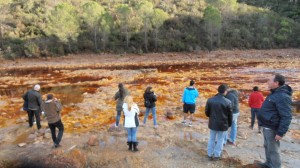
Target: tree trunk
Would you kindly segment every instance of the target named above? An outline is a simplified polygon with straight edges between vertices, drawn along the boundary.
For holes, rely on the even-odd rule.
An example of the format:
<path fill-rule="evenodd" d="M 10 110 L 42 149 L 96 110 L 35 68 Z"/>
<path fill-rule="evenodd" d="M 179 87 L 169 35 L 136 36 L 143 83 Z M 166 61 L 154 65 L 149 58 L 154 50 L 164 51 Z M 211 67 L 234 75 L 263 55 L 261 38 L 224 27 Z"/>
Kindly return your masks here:
<path fill-rule="evenodd" d="M 99 50 L 97 48 L 97 28 L 95 26 L 94 31 L 94 43 L 95 51 Z"/>
<path fill-rule="evenodd" d="M 147 28 L 147 22 L 145 22 L 144 27 L 144 39 L 145 51 L 148 52 L 148 41 Z"/>
<path fill-rule="evenodd" d="M 158 31 L 156 27 L 155 32 L 155 49 L 157 52 L 157 48 L 158 36 Z"/>
<path fill-rule="evenodd" d="M 128 26 L 127 23 L 125 28 L 126 34 L 126 50 L 128 50 L 129 42 L 129 37 L 128 30 Z"/>
<path fill-rule="evenodd" d="M 3 49 L 3 39 L 2 28 L 2 24 L 0 24 L 0 49 L 4 50 Z"/>
<path fill-rule="evenodd" d="M 213 30 L 211 22 L 209 25 L 210 25 L 210 39 L 211 37 L 210 42 L 210 52 L 212 50 L 213 42 Z"/>

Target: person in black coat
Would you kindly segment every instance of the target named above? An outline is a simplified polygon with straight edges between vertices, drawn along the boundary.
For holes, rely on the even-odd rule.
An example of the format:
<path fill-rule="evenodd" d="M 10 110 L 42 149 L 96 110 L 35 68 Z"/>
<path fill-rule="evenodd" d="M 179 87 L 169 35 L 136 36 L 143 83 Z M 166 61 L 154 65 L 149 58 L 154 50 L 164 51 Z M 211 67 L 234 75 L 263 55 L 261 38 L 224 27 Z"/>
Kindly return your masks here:
<path fill-rule="evenodd" d="M 209 98 L 206 104 L 205 111 L 206 116 L 209 117 L 209 122 L 208 126 L 210 130 L 210 136 L 209 138 L 207 151 L 209 159 L 216 159 L 216 160 L 220 159 L 223 148 L 223 146 L 224 138 L 226 134 L 229 127 L 231 126 L 232 122 L 232 108 L 231 101 L 224 96 L 228 93 L 227 92 L 228 86 L 223 84 L 218 87 L 218 94 L 211 98 Z"/>
<path fill-rule="evenodd" d="M 146 124 L 146 123 L 150 110 L 152 111 L 152 115 L 154 124 L 154 127 L 157 128 L 156 115 L 156 106 L 155 102 L 157 101 L 157 98 L 154 92 L 153 91 L 151 86 L 150 86 L 146 88 L 145 92 L 143 98 L 144 96 L 144 105 L 146 108 L 146 114 L 145 114 L 143 123 Z"/>

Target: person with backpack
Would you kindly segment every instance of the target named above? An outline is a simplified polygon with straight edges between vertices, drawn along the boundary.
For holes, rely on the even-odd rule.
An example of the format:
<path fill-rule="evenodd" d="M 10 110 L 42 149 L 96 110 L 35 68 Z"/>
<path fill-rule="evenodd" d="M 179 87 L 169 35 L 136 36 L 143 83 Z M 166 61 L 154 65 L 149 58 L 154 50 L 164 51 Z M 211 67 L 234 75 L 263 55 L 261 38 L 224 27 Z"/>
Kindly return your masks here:
<path fill-rule="evenodd" d="M 145 91 L 144 96 L 143 94 L 144 100 L 144 105 L 146 108 L 146 112 L 145 114 L 143 123 L 146 124 L 146 121 L 148 117 L 150 111 L 151 109 L 154 124 L 154 128 L 157 128 L 158 126 L 156 120 L 156 106 L 155 101 L 156 103 L 157 99 L 156 95 L 152 89 L 152 87 L 150 86 L 148 86 Z"/>
<path fill-rule="evenodd" d="M 57 98 L 54 98 L 53 94 L 49 94 L 47 95 L 47 99 L 43 104 L 43 105 L 48 122 L 48 125 L 51 131 L 51 134 L 55 149 L 61 146 L 60 143 L 63 136 L 64 130 L 64 126 L 61 120 L 61 114 L 62 106 L 60 102 Z M 57 135 L 56 134 L 56 129 L 57 127 L 59 131 Z"/>
<path fill-rule="evenodd" d="M 123 108 L 125 118 L 124 122 L 124 126 L 127 130 L 127 143 L 129 147 L 128 150 L 132 151 L 138 151 L 137 147 L 138 145 L 137 136 L 137 132 L 139 124 L 139 120 L 138 116 L 139 112 L 140 112 L 137 104 L 135 103 L 134 102 L 132 97 L 131 96 L 127 96 L 124 101 L 122 108 Z"/>
<path fill-rule="evenodd" d="M 114 96 L 114 100 L 117 100 L 116 109 L 117 112 L 116 119 L 115 127 L 118 127 L 119 126 L 119 122 L 121 117 L 122 108 L 123 104 L 123 102 L 125 98 L 128 94 L 128 92 L 126 88 L 125 88 L 123 83 L 119 83 L 118 85 L 118 89 L 119 89 Z"/>
<path fill-rule="evenodd" d="M 183 105 L 184 119 L 182 123 L 185 124 L 187 123 L 187 116 L 189 111 L 190 113 L 190 120 L 189 125 L 191 128 L 193 119 L 193 115 L 195 112 L 195 108 L 196 98 L 200 95 L 195 87 L 195 83 L 192 79 L 190 82 L 190 86 L 184 89 L 184 92 L 182 98 Z"/>

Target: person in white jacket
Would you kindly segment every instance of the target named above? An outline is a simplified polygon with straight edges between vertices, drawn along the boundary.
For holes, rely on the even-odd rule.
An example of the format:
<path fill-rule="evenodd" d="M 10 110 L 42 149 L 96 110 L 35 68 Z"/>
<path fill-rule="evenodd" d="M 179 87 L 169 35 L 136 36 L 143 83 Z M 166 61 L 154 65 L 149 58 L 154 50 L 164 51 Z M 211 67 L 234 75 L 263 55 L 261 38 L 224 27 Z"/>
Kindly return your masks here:
<path fill-rule="evenodd" d="M 138 151 L 137 146 L 138 144 L 136 136 L 137 134 L 137 128 L 139 125 L 139 120 L 138 115 L 140 111 L 136 103 L 133 102 L 133 98 L 131 96 L 127 96 L 124 101 L 123 106 L 122 106 L 125 117 L 124 124 L 124 126 L 127 130 L 128 135 L 128 139 L 127 143 L 129 147 L 128 150 Z"/>

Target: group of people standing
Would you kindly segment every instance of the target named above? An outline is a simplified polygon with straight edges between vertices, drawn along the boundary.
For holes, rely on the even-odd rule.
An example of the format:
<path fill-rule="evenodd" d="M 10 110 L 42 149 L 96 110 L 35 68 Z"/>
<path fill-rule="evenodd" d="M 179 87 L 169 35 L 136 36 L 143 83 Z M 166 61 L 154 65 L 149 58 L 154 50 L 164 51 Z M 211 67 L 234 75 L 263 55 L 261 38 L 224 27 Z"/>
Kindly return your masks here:
<path fill-rule="evenodd" d="M 281 167 L 280 151 L 280 141 L 287 132 L 292 119 L 291 110 L 292 99 L 291 101 L 292 90 L 290 86 L 286 85 L 284 75 L 276 74 L 268 80 L 267 84 L 271 92 L 265 100 L 257 85 L 253 88 L 253 92 L 250 94 L 248 103 L 251 108 L 251 123 L 250 128 L 253 129 L 256 117 L 258 121 L 258 131 L 260 134 L 262 129 L 264 136 L 264 145 L 266 158 L 266 162 L 262 163 L 258 163 L 258 166 L 263 167 L 277 168 Z M 207 100 L 205 108 L 205 114 L 209 119 L 208 126 L 210 132 L 207 149 L 207 155 L 212 160 L 217 160 L 221 159 L 224 145 L 228 144 L 235 145 L 238 125 L 239 107 L 238 91 L 230 88 L 225 84 L 218 86 L 218 93 Z M 41 110 L 45 113 L 52 136 L 54 147 L 58 147 L 62 137 L 64 129 L 60 114 L 62 106 L 60 102 L 51 94 L 47 94 L 47 99 L 44 103 L 39 92 L 41 85 L 35 85 L 33 89 L 28 91 L 23 97 L 24 101 L 24 108 L 28 113 L 29 126 L 33 127 L 33 116 L 35 116 L 38 129 L 41 129 L 40 118 Z M 138 105 L 134 102 L 132 97 L 121 82 L 118 86 L 118 90 L 114 96 L 116 102 L 116 120 L 115 127 L 118 127 L 120 123 L 121 113 L 123 110 L 125 116 L 124 125 L 127 131 L 127 143 L 130 151 L 138 151 L 137 131 L 140 124 L 138 116 L 140 112 Z M 192 127 L 193 115 L 196 109 L 196 100 L 199 94 L 195 86 L 195 82 L 191 79 L 189 87 L 185 88 L 182 97 L 184 117 L 183 124 L 187 124 Z M 154 128 L 158 127 L 156 119 L 156 105 L 157 97 L 150 85 L 144 92 L 144 104 L 146 111 L 142 125 L 146 124 L 149 113 L 152 112 Z M 56 128 L 60 129 L 58 135 L 56 135 Z M 190 113 L 190 121 L 187 120 Z M 230 132 L 227 131 L 230 127 Z"/>
<path fill-rule="evenodd" d="M 263 95 L 259 91 L 258 87 L 254 87 L 252 92 L 249 98 L 248 103 L 251 108 L 251 123 L 250 128 L 253 129 L 255 118 L 257 115 L 258 125 L 258 132 L 261 133 L 261 129 L 263 130 L 266 161 L 262 163 L 261 162 L 257 163 L 257 167 L 268 168 L 281 168 L 280 147 L 280 141 L 287 132 L 292 119 L 292 107 L 291 109 L 292 101 L 291 97 L 292 95 L 292 88 L 285 83 L 285 77 L 280 74 L 275 74 L 268 80 L 267 85 L 271 92 L 264 101 Z M 207 150 L 208 157 L 212 160 L 217 160 L 221 159 L 224 144 L 226 144 L 226 136 L 228 135 L 227 131 L 229 127 L 231 127 L 230 138 L 228 139 L 228 143 L 233 144 L 235 143 L 237 128 L 237 119 L 239 115 L 237 94 L 230 89 L 224 83 L 218 87 L 218 94 L 213 97 L 208 99 L 206 104 L 205 111 L 206 116 L 209 117 L 209 122 L 208 126 L 210 130 L 210 135 Z"/>

